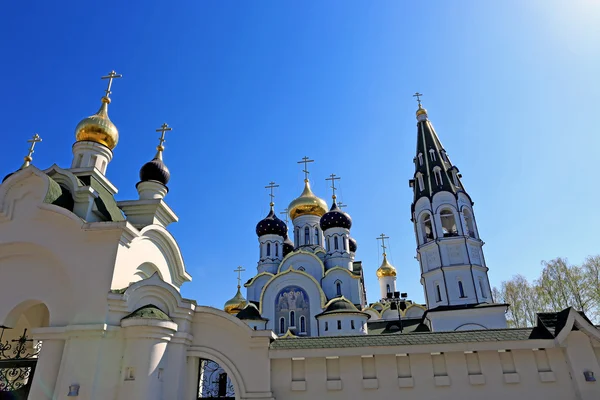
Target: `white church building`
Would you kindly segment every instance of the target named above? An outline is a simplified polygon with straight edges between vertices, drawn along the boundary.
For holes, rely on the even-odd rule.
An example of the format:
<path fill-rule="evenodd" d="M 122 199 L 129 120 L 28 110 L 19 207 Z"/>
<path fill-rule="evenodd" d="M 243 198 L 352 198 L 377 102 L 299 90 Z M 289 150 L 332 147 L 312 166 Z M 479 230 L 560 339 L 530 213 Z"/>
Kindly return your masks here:
<path fill-rule="evenodd" d="M 484 398 L 488 400 L 523 399 L 588 400 L 600 398 L 600 332 L 583 313 L 570 308 L 552 313 L 539 313 L 536 327 L 508 329 L 505 314 L 510 305 L 494 302 L 472 202 L 457 167 L 452 163 L 419 99 L 417 114 L 415 172 L 408 182 L 414 194 L 411 210 L 426 304 L 414 304 L 396 286 L 396 269 L 388 262 L 382 233 L 383 261 L 379 268 L 365 265 L 357 258 L 358 244 L 351 234 L 352 220 L 335 198 L 336 175 L 330 177 L 333 193 L 330 205 L 312 192 L 307 166 L 312 160 L 304 158 L 306 178 L 300 195 L 288 205 L 289 222 L 277 218 L 272 198 L 270 213 L 257 223 L 258 259 L 255 273 L 220 310 L 181 297 L 180 286 L 191 280 L 175 237 L 167 229 L 179 219 L 166 202 L 170 173 L 163 160 L 163 137 L 170 128 L 165 124 L 155 158 L 141 167 L 137 199 L 117 200 L 117 188 L 105 177 L 118 142 L 118 130 L 108 117 L 112 80 L 121 76 L 111 71 L 99 111 L 76 125 L 72 165 L 41 168 L 32 163 L 32 153 L 40 136 L 34 136 L 23 166 L 8 173 L 0 185 L 0 399 L 187 400 L 207 398 L 268 400 L 273 399 L 451 399 Z M 364 285 L 364 274 L 377 274 L 380 292 L 369 300 Z"/>

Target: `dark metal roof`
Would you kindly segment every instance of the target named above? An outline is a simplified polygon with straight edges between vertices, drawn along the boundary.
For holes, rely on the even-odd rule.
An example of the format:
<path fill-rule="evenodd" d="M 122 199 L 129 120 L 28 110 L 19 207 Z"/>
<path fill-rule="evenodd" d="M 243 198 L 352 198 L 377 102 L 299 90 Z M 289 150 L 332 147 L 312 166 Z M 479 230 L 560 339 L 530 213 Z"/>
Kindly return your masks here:
<path fill-rule="evenodd" d="M 286 224 L 276 216 L 272 206 L 271 206 L 269 214 L 262 220 L 257 224 L 256 229 L 256 233 L 259 237 L 264 235 L 271 234 L 278 235 L 286 238 L 288 229 Z"/>
<path fill-rule="evenodd" d="M 163 159 L 155 158 L 142 166 L 139 173 L 140 181 L 144 182 L 149 181 L 155 181 L 165 185 L 167 184 L 170 178 L 170 172 L 169 170 L 162 160 Z"/>
<path fill-rule="evenodd" d="M 172 321 L 170 317 L 167 314 L 157 307 L 151 304 L 144 306 L 139 308 L 130 314 L 124 317 L 123 319 L 139 318 L 144 319 L 154 319 L 161 320 Z"/>
<path fill-rule="evenodd" d="M 323 231 L 332 228 L 341 228 L 350 229 L 352 225 L 352 220 L 350 216 L 346 213 L 339 209 L 335 201 L 334 201 L 331 207 L 330 211 L 323 215 L 320 220 L 320 226 Z"/>

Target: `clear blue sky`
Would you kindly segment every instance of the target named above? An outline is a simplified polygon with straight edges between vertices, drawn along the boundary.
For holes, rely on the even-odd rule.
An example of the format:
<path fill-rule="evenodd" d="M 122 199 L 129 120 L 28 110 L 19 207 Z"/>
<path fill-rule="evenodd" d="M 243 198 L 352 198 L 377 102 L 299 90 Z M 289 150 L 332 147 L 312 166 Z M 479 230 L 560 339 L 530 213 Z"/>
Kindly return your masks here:
<path fill-rule="evenodd" d="M 0 100 L 3 140 L 0 175 L 19 168 L 30 136 L 38 131 L 44 141 L 35 149 L 35 166 L 70 166 L 74 129 L 79 120 L 97 110 L 105 85 L 98 77 L 114 69 L 125 77 L 114 83 L 110 116 L 122 135 L 107 175 L 119 189 L 118 200 L 135 199 L 139 166 L 152 158 L 158 135 L 153 130 L 167 121 L 174 129 L 166 144 L 165 160 L 173 175 L 166 200 L 181 219 L 170 228 L 178 240 L 193 282 L 184 285 L 182 294 L 218 308 L 235 293 L 235 267 L 245 266 L 244 280 L 254 275 L 258 254 L 255 224 L 269 212 L 266 186 L 272 179 L 280 184 L 275 204 L 279 212 L 302 191 L 302 172 L 296 161 L 306 154 L 315 160 L 310 173 L 315 193 L 329 201 L 326 177 L 332 172 L 342 177 L 340 196 L 354 220 L 352 232 L 359 245 L 357 259 L 363 261 L 369 298 L 374 302 L 379 295 L 375 272 L 381 258 L 375 237 L 383 231 L 391 237 L 391 260 L 398 270 L 398 287 L 416 301 L 423 301 L 410 214 L 411 193 L 407 181 L 412 176 L 416 137 L 415 102 L 411 95 L 417 90 L 425 94 L 423 102 L 448 152 L 463 174 L 463 182 L 472 198 L 493 286 L 519 272 L 532 279 L 540 272 L 540 260 L 563 256 L 576 263 L 598 252 L 599 213 L 594 209 L 600 194 L 598 112 L 600 104 L 600 3 L 591 0 L 471 1 L 310 1 L 236 2 L 218 1 L 72 2 L 12 2 L 4 5 L 0 24 L 2 93 Z"/>

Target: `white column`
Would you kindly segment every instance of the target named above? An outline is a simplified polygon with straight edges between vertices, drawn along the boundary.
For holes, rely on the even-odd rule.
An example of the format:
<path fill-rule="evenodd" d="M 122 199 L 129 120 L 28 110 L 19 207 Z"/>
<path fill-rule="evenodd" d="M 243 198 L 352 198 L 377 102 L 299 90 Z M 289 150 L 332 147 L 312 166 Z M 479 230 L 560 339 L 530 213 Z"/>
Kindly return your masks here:
<path fill-rule="evenodd" d="M 63 398 L 67 393 L 54 395 L 54 392 L 59 371 L 64 349 L 65 341 L 57 339 L 43 339 L 42 346 L 38 359 L 33 378 L 32 386 L 30 391 L 29 398 L 38 400 L 51 399 Z"/>
<path fill-rule="evenodd" d="M 199 362 L 201 360 L 197 357 L 187 356 L 186 373 L 186 389 L 187 387 L 185 400 L 197 400 L 198 384 Z"/>

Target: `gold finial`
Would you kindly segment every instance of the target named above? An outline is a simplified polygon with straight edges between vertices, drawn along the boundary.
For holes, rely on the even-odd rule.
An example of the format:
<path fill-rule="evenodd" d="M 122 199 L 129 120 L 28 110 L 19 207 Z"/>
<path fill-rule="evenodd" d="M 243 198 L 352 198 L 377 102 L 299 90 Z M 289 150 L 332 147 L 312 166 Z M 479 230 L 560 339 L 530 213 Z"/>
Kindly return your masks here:
<path fill-rule="evenodd" d="M 341 179 L 341 177 L 336 177 L 336 175 L 332 173 L 329 178 L 324 179 L 327 181 L 331 181 L 331 186 L 330 186 L 332 189 L 332 198 L 335 202 L 336 196 L 336 194 L 335 193 L 337 189 L 335 186 L 335 181 Z"/>
<path fill-rule="evenodd" d="M 302 161 L 298 161 L 297 163 L 300 164 L 304 164 L 304 167 L 303 171 L 305 174 L 305 182 L 309 181 L 308 180 L 309 173 L 308 168 L 308 163 L 310 163 L 314 162 L 314 160 L 310 160 L 309 157 L 306 156 L 302 158 Z"/>
<path fill-rule="evenodd" d="M 117 74 L 113 69 L 108 75 L 100 77 L 102 78 L 100 79 L 108 79 L 108 83 L 104 98 L 108 99 L 108 103 L 110 103 L 110 100 L 109 95 L 112 93 L 111 90 L 113 79 L 122 78 L 122 74 Z"/>
<path fill-rule="evenodd" d="M 158 159 L 162 160 L 162 152 L 164 151 L 164 147 L 163 145 L 166 140 L 165 138 L 166 132 L 171 131 L 173 131 L 172 130 L 171 126 L 170 128 L 167 123 L 163 123 L 161 127 L 158 129 L 156 129 L 156 132 L 161 132 L 161 136 L 159 139 L 159 144 L 157 147 L 157 153 L 154 159 Z"/>
<path fill-rule="evenodd" d="M 418 92 L 417 92 L 412 96 L 414 97 L 418 98 L 417 99 L 419 109 L 423 108 L 422 107 L 420 97 L 424 95 Z"/>
<path fill-rule="evenodd" d="M 35 143 L 42 142 L 41 138 L 36 132 L 31 139 L 27 140 L 27 142 L 31 144 L 28 151 L 28 155 L 24 157 L 24 162 L 22 166 L 21 165 L 21 169 L 23 169 L 29 166 L 32 160 L 32 155 L 34 152 Z"/>
<path fill-rule="evenodd" d="M 238 279 L 238 283 L 237 288 L 240 289 L 241 287 L 241 273 L 245 271 L 241 266 L 237 266 L 239 267 L 233 271 L 238 274 L 237 281 Z"/>
<path fill-rule="evenodd" d="M 426 119 L 427 111 L 427 110 L 423 108 L 421 102 L 420 97 L 424 95 L 416 91 L 416 93 L 412 96 L 417 98 L 418 105 L 418 109 L 416 112 L 417 119 L 420 121 L 423 119 L 419 117 L 424 114 Z"/>
<path fill-rule="evenodd" d="M 275 196 L 274 193 L 274 188 L 276 188 L 280 186 L 274 183 L 276 182 L 271 181 L 268 186 L 265 186 L 265 188 L 270 189 L 270 195 L 269 193 L 270 199 L 270 206 L 271 208 L 274 206 L 274 202 L 273 200 Z"/>
<path fill-rule="evenodd" d="M 385 239 L 389 239 L 390 238 L 383 233 L 379 235 L 380 236 L 376 238 L 376 240 L 380 240 L 382 241 L 381 246 L 383 251 L 383 255 L 384 257 L 386 256 L 386 252 Z"/>
<path fill-rule="evenodd" d="M 281 212 L 279 213 L 285 215 L 284 220 L 287 226 L 289 222 L 288 215 L 289 210 L 290 209 L 286 208 Z"/>

